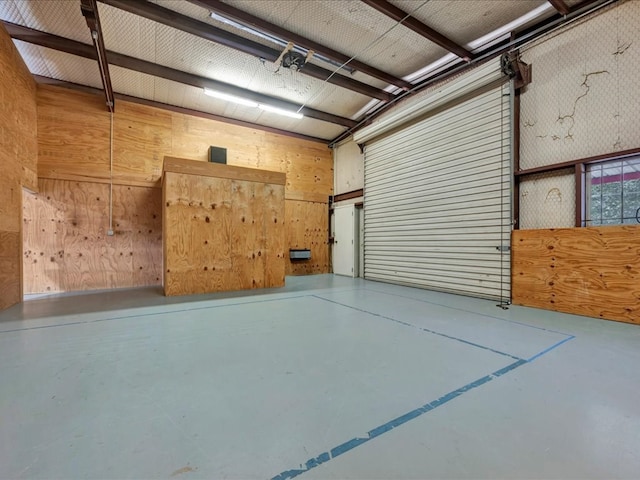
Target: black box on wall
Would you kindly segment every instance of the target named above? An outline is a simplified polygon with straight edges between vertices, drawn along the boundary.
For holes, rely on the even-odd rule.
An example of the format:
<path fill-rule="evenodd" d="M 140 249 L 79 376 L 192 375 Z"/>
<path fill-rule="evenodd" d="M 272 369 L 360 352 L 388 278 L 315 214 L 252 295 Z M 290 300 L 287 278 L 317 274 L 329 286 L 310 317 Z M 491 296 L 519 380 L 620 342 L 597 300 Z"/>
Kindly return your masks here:
<path fill-rule="evenodd" d="M 209 151 L 209 162 L 215 163 L 226 164 L 227 162 L 227 149 L 222 147 L 210 146 Z"/>

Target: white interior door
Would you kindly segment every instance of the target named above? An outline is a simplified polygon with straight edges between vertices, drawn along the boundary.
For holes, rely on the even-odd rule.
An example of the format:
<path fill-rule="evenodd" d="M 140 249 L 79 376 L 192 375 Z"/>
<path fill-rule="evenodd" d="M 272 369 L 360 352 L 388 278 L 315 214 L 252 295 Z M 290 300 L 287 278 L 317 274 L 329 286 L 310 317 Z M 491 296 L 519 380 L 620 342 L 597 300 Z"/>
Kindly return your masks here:
<path fill-rule="evenodd" d="M 335 207 L 334 212 L 334 224 L 333 265 L 333 272 L 336 274 L 349 276 L 353 277 L 355 270 L 355 205 L 347 205 Z"/>

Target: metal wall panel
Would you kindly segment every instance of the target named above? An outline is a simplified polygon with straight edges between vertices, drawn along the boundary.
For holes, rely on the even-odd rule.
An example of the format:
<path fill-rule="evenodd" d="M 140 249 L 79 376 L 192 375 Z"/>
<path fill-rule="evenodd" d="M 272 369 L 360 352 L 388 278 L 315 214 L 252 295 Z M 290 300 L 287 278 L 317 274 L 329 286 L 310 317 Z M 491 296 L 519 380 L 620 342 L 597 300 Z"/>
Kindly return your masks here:
<path fill-rule="evenodd" d="M 365 278 L 394 283 L 506 301 L 510 300 L 510 254 L 499 247 L 509 246 L 511 227 L 510 107 L 509 86 L 505 85 L 485 92 L 401 130 L 367 144 L 365 155 Z"/>

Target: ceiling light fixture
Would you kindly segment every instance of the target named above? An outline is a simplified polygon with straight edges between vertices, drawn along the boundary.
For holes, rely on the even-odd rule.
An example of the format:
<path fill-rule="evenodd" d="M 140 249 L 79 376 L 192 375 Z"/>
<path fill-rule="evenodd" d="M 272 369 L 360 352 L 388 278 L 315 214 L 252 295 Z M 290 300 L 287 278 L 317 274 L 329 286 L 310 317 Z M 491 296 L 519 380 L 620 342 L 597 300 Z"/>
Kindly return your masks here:
<path fill-rule="evenodd" d="M 297 119 L 301 119 L 304 117 L 301 113 L 276 107 L 266 104 L 261 104 L 255 101 L 217 91 L 211 89 L 205 88 L 204 93 L 209 96 L 234 103 L 253 108 L 259 108 L 262 110 Z"/>
<path fill-rule="evenodd" d="M 285 116 L 298 119 L 302 119 L 303 115 L 297 112 L 291 111 L 268 105 L 263 104 L 259 104 L 258 107 L 263 110 L 266 111 L 279 114 Z"/>
<path fill-rule="evenodd" d="M 255 108 L 259 105 L 257 102 L 247 99 L 209 89 L 205 87 L 204 92 L 205 94 L 212 97 L 246 106 Z"/>

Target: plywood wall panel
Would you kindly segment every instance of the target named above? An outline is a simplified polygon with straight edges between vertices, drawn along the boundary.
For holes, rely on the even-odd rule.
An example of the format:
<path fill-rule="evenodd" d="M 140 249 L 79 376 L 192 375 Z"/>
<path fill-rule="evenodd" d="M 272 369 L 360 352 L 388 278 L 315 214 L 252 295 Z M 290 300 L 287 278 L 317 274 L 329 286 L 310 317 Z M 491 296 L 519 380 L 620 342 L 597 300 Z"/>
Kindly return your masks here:
<path fill-rule="evenodd" d="M 332 193 L 333 179 L 333 162 L 327 162 L 322 156 L 317 155 L 317 151 L 304 148 L 301 148 L 287 153 L 287 190 L 314 193 L 321 193 L 328 196 Z"/>
<path fill-rule="evenodd" d="M 40 293 L 61 291 L 62 279 L 65 257 L 64 247 L 65 229 L 65 206 L 64 201 L 53 198 L 47 192 L 47 180 L 41 180 L 42 195 L 25 192 L 23 202 L 23 228 L 24 256 L 23 260 L 24 286 L 25 293 Z"/>
<path fill-rule="evenodd" d="M 183 175 L 190 181 L 190 199 L 200 199 L 197 204 L 192 202 L 187 211 L 192 213 L 192 224 L 190 228 L 192 250 L 186 254 L 185 260 L 192 256 L 193 262 L 188 262 L 188 269 L 194 270 L 193 265 L 197 265 L 196 271 L 199 285 L 209 285 L 217 291 L 224 290 L 226 286 L 235 281 L 232 257 L 231 223 L 232 215 L 232 199 L 233 181 L 229 179 L 199 178 L 187 175 Z"/>
<path fill-rule="evenodd" d="M 192 277 L 184 275 L 189 266 L 186 260 L 188 253 L 189 244 L 181 242 L 168 241 L 170 233 L 185 238 L 189 231 L 188 227 L 191 217 L 188 206 L 190 190 L 187 177 L 180 175 L 165 175 L 163 182 L 163 269 L 165 291 L 173 289 L 175 285 L 186 284 Z M 175 260 L 170 266 L 166 260 L 173 256 Z M 171 211 L 171 216 L 164 213 Z M 183 258 L 185 263 L 180 263 Z"/>
<path fill-rule="evenodd" d="M 201 284 L 203 275 L 199 269 L 192 268 L 188 259 L 192 250 L 190 242 L 184 241 L 175 241 L 174 236 L 186 239 L 190 237 L 191 229 L 192 213 L 188 206 L 180 204 L 168 204 L 166 208 L 168 212 L 164 218 L 166 225 L 163 241 L 166 245 L 164 261 L 164 290 L 167 295 L 177 294 L 182 291 L 187 292 L 197 292 L 195 285 Z"/>
<path fill-rule="evenodd" d="M 37 93 L 38 109 L 37 113 L 38 135 L 38 176 L 44 178 L 60 178 L 64 176 L 81 180 L 109 179 L 109 146 L 110 124 L 109 113 L 105 110 L 103 98 L 91 94 L 76 92 L 70 94 L 64 89 L 39 85 Z"/>
<path fill-rule="evenodd" d="M 33 293 L 131 287 L 145 285 L 157 285 L 161 283 L 161 193 L 159 189 L 127 186 L 113 186 L 113 222 L 114 236 L 108 236 L 109 220 L 109 186 L 104 184 L 58 180 L 41 179 L 39 194 L 26 194 L 24 208 L 24 251 L 25 293 Z"/>
<path fill-rule="evenodd" d="M 206 161 L 210 145 L 227 148 L 227 164 L 257 168 L 256 161 L 264 147 L 264 132 L 228 124 L 227 125 L 204 118 L 175 113 L 172 117 L 173 139 L 171 155 L 182 158 L 187 158 Z M 271 170 L 266 164 L 260 168 Z"/>
<path fill-rule="evenodd" d="M 161 284 L 163 274 L 160 224 L 162 203 L 160 187 L 154 193 L 139 186 L 158 187 L 164 156 L 177 156 L 206 161 L 210 144 L 226 148 L 230 165 L 284 173 L 291 179 L 286 186 L 287 195 L 300 200 L 325 202 L 333 187 L 331 152 L 326 145 L 123 101 L 118 102 L 114 118 L 113 175 L 115 197 L 127 186 L 131 187 L 126 200 L 114 203 L 115 237 L 107 239 L 104 203 L 91 198 L 85 190 L 105 192 L 109 181 L 109 141 L 110 119 L 102 97 L 53 86 L 39 85 L 37 93 L 39 172 L 40 178 L 61 181 L 75 187 L 63 203 L 78 202 L 77 212 L 72 212 L 88 226 L 87 235 L 73 234 L 86 231 L 75 229 L 68 216 L 64 216 L 64 245 L 48 245 L 49 239 L 28 238 L 27 250 L 34 250 L 41 245 L 52 251 L 65 247 L 65 257 L 70 265 L 60 267 L 23 264 L 28 270 L 27 291 L 34 292 L 49 288 L 57 291 L 132 285 Z M 288 262 L 288 249 L 294 246 L 277 236 L 266 250 L 260 250 L 259 261 L 242 259 L 251 269 L 251 282 L 263 277 L 267 283 L 283 278 L 285 267 L 278 260 Z M 206 276 L 202 281 L 224 284 L 234 281 L 231 263 L 214 251 L 216 260 L 196 275 Z M 215 222 L 210 214 L 210 230 L 202 230 L 202 239 L 230 235 L 231 218 L 224 215 L 232 203 L 218 202 L 221 215 Z M 272 241 L 272 235 L 285 221 L 284 207 L 268 212 L 270 194 L 266 188 L 262 191 L 264 214 L 278 218 L 271 231 L 265 226 L 264 237 Z M 314 228 L 322 231 L 323 242 L 327 235 L 327 219 L 312 215 L 305 220 L 306 227 L 291 239 L 303 238 L 313 219 L 320 221 Z M 146 226 L 149 205 L 144 196 L 151 199 L 158 223 L 155 227 Z M 324 268 L 298 268 L 299 273 L 324 273 L 329 271 L 328 263 L 323 261 Z M 203 225 L 208 212 L 206 205 L 190 221 Z M 194 282 L 194 272 L 186 269 L 181 283 Z M 90 275 L 83 273 L 87 267 L 96 270 Z M 272 184 L 273 192 L 285 189 Z M 38 215 L 30 215 L 29 220 L 39 219 Z M 87 189 L 78 184 L 89 183 Z M 218 250 L 221 242 L 213 242 Z M 81 206 L 90 200 L 91 206 Z M 68 282 L 61 278 L 68 274 Z M 99 223 L 101 228 L 92 230 Z"/>
<path fill-rule="evenodd" d="M 0 105 L 2 112 L 0 119 L 0 163 L 3 167 L 3 177 L 2 182 L 15 181 L 32 190 L 37 190 L 36 176 L 37 164 L 36 91 L 36 86 L 32 77 L 4 27 L 0 26 Z"/>
<path fill-rule="evenodd" d="M 169 156 L 207 161 L 209 145 L 227 148 L 227 164 L 286 173 L 290 179 L 286 190 L 298 192 L 321 193 L 330 196 L 333 186 L 333 162 L 331 153 L 326 145 L 253 129 L 123 101 L 119 101 L 114 118 L 114 178 L 117 183 L 156 186 L 161 174 L 163 156 Z M 38 126 L 42 134 L 38 136 L 40 177 L 51 178 L 93 180 L 109 178 L 109 115 L 104 108 L 102 97 L 41 84 L 38 88 Z"/>
<path fill-rule="evenodd" d="M 311 260 L 287 260 L 287 275 L 303 275 L 323 273 L 329 273 L 329 254 L 327 228 L 328 218 L 328 205 L 323 203 L 287 200 L 285 206 L 285 215 L 288 249 L 311 249 Z"/>
<path fill-rule="evenodd" d="M 172 118 L 170 112 L 126 102 L 119 102 L 114 117 L 114 179 L 118 182 L 127 182 L 131 181 L 156 183 L 160 180 L 162 173 L 162 164 L 164 156 L 171 150 L 172 132 Z"/>
<path fill-rule="evenodd" d="M 513 253 L 512 279 L 513 303 L 517 304 L 606 319 L 640 324 L 640 226 L 614 226 L 610 227 L 514 231 L 512 243 Z"/>
<path fill-rule="evenodd" d="M 284 205 L 284 186 L 267 184 L 253 181 L 223 178 L 166 171 L 163 184 L 164 194 L 163 216 L 164 222 L 164 257 L 165 295 L 176 295 L 280 286 L 284 284 L 284 256 L 282 252 L 284 241 L 284 227 L 282 220 Z M 220 166 L 210 165 L 211 172 Z M 242 178 L 254 178 L 244 174 Z"/>
<path fill-rule="evenodd" d="M 5 185 L 1 185 L 0 192 L 0 231 L 20 232 L 20 207 L 21 203 L 22 189 L 19 183 L 10 179 L 5 180 L 0 180 Z"/>
<path fill-rule="evenodd" d="M 160 247 L 162 240 L 162 211 L 161 196 L 157 189 L 129 187 L 115 188 L 115 192 L 124 192 L 125 188 L 129 193 L 130 203 L 120 199 L 114 206 L 124 205 L 128 206 L 122 214 L 114 208 L 116 236 L 118 231 L 123 231 L 123 224 L 131 231 L 132 273 L 131 285 L 160 285 L 162 281 L 162 251 Z"/>
<path fill-rule="evenodd" d="M 5 28 L 0 24 L 0 164 L 2 171 L 0 178 L 0 310 L 22 301 L 22 259 L 21 223 L 22 187 L 32 190 L 37 190 L 37 156 L 36 85 Z"/>
<path fill-rule="evenodd" d="M 253 214 L 254 182 L 245 182 L 233 181 L 232 188 L 231 231 L 231 258 L 235 274 L 234 279 L 235 283 L 230 289 L 242 289 L 251 288 L 253 272 L 253 264 L 255 260 L 257 245 L 256 219 Z"/>
<path fill-rule="evenodd" d="M 253 242 L 251 250 L 251 279 L 253 288 L 265 288 L 265 263 L 268 247 L 268 242 L 265 233 L 265 225 L 269 220 L 265 217 L 266 211 L 264 203 L 265 188 L 265 184 L 257 183 L 253 182 L 253 188 L 252 197 L 250 200 L 250 207 L 253 227 L 251 233 L 247 238 Z M 281 202 L 284 202 L 284 196 L 281 196 Z"/>
<path fill-rule="evenodd" d="M 21 296 L 20 262 L 16 262 L 16 255 L 19 255 L 21 239 L 19 232 L 8 232 L 0 231 L 0 272 L 3 272 L 0 276 L 0 309 L 4 309 L 20 301 Z"/>
<path fill-rule="evenodd" d="M 285 223 L 285 204 L 281 200 L 284 196 L 284 186 L 278 185 L 265 185 L 263 199 L 265 223 L 264 235 L 269 242 L 265 250 L 265 282 L 267 285 L 280 284 L 284 284 L 285 278 L 286 262 L 288 262 L 288 248 L 285 248 L 286 237 L 282 233 Z"/>

